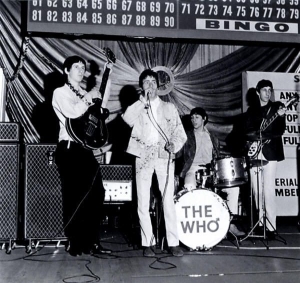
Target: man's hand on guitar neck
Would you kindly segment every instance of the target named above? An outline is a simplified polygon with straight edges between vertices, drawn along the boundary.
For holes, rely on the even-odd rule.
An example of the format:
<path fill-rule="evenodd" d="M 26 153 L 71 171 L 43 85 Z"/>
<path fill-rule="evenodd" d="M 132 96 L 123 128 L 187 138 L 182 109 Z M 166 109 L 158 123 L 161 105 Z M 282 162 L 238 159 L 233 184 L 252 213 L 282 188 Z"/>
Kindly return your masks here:
<path fill-rule="evenodd" d="M 106 68 L 110 69 L 110 72 L 111 74 L 114 64 L 110 62 L 106 62 L 108 63 L 105 63 L 104 67 L 104 71 Z"/>
<path fill-rule="evenodd" d="M 281 105 L 277 111 L 278 115 L 281 116 L 285 115 L 287 110 L 287 108 L 282 106 Z"/>
<path fill-rule="evenodd" d="M 84 100 L 85 99 L 93 105 L 94 103 L 93 104 L 93 99 L 97 98 L 102 99 L 102 97 L 99 91 L 95 86 L 91 91 L 87 92 L 84 96 Z"/>

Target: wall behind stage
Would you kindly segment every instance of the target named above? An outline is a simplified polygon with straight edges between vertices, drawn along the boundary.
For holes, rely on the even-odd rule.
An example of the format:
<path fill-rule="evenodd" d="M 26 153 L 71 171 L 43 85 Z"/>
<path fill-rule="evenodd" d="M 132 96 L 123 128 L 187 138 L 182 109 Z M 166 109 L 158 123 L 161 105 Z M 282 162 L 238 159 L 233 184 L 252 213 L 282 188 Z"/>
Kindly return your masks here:
<path fill-rule="evenodd" d="M 274 183 L 277 208 L 277 216 L 298 216 L 299 206 L 297 167 L 297 145 L 300 144 L 300 108 L 298 104 L 294 104 L 293 106 L 289 107 L 286 116 L 286 131 L 282 137 L 285 155 L 285 160 L 278 163 L 276 176 Z M 264 79 L 272 81 L 274 89 L 274 96 L 270 99 L 286 103 L 293 94 L 300 93 L 300 74 L 294 73 L 253 72 L 247 72 L 249 71 L 243 73 L 243 111 L 244 113 L 247 109 L 246 95 L 249 88 L 256 87 L 258 81 Z"/>

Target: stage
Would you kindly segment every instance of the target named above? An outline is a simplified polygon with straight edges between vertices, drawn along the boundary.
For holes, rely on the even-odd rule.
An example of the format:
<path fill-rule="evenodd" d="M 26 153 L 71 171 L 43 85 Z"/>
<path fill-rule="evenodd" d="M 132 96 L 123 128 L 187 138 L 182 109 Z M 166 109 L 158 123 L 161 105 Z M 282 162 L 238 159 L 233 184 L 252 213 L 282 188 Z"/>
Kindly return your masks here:
<path fill-rule="evenodd" d="M 185 255 L 181 257 L 175 257 L 160 248 L 156 248 L 156 258 L 145 258 L 141 249 L 131 243 L 121 229 L 107 225 L 103 231 L 101 241 L 103 246 L 112 249 L 112 255 L 83 255 L 79 257 L 72 257 L 65 250 L 65 242 L 49 241 L 35 242 L 36 246 L 31 249 L 29 254 L 24 244 L 17 243 L 8 255 L 6 249 L 0 250 L 0 271 L 1 275 L 0 283 L 41 283 L 74 282 L 128 282 L 142 283 L 153 282 L 157 283 L 162 282 L 205 282 L 221 283 L 226 282 L 237 283 L 246 282 L 265 283 L 286 282 L 290 283 L 299 282 L 300 268 L 300 233 L 297 226 L 297 218 L 278 217 L 277 226 L 278 233 L 286 242 L 277 237 L 271 241 L 262 241 L 257 238 L 248 238 L 237 245 L 236 241 L 225 238 L 209 251 L 191 251 L 185 248 Z"/>

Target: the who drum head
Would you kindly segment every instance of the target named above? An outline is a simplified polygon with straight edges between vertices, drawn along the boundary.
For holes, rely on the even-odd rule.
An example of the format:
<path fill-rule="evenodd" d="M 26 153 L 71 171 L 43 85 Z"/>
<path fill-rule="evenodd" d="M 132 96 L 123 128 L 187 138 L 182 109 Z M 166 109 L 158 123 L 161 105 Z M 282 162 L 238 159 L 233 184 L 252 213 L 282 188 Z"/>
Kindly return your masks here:
<path fill-rule="evenodd" d="M 179 239 L 183 244 L 192 249 L 203 250 L 207 250 L 218 244 L 226 235 L 228 231 L 230 223 L 230 216 L 227 205 L 221 197 L 214 193 L 208 190 L 202 190 L 198 189 L 193 191 L 185 193 L 178 198 L 176 204 L 175 204 L 177 216 L 177 223 Z"/>

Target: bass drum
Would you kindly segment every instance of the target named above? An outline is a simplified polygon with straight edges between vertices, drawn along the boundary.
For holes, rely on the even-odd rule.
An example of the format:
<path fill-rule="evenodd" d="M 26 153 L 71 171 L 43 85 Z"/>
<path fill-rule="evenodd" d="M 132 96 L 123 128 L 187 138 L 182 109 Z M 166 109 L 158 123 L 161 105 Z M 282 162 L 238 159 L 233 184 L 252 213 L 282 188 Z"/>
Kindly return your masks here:
<path fill-rule="evenodd" d="M 179 239 L 186 246 L 194 250 L 209 250 L 220 242 L 226 235 L 229 229 L 230 221 L 230 214 L 227 206 L 223 199 L 212 191 L 198 189 L 191 191 L 179 192 L 178 197 L 174 197 L 177 217 L 177 223 Z"/>

